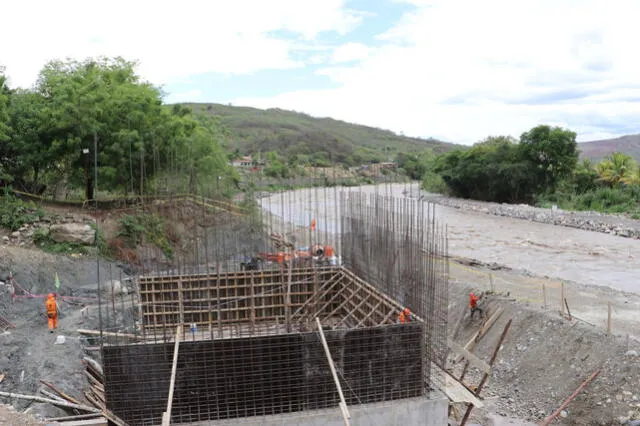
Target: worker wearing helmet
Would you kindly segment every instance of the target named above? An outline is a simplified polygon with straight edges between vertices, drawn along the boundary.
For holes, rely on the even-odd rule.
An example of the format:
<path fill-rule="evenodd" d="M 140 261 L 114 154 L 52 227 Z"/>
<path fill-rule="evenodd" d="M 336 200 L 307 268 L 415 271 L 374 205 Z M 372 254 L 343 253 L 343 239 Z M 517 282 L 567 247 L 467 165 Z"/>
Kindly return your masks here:
<path fill-rule="evenodd" d="M 484 316 L 483 311 L 482 309 L 478 307 L 478 303 L 481 297 L 472 292 L 469 295 L 469 303 L 470 313 L 471 319 L 473 319 L 475 312 L 479 312 L 480 317 Z"/>
<path fill-rule="evenodd" d="M 46 312 L 47 310 L 48 323 L 48 327 L 51 334 L 57 328 L 57 324 L 58 314 L 57 304 L 54 293 L 49 293 L 45 302 Z"/>
<path fill-rule="evenodd" d="M 400 323 L 403 324 L 411 321 L 410 320 L 411 313 L 409 309 L 410 308 L 404 308 L 400 313 L 398 318 Z"/>

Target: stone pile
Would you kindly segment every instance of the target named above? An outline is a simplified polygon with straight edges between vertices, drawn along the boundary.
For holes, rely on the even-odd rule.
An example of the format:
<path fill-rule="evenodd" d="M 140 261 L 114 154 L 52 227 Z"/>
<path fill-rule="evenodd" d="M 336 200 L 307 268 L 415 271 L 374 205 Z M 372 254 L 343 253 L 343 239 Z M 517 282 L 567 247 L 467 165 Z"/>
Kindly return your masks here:
<path fill-rule="evenodd" d="M 628 238 L 640 239 L 640 220 L 634 220 L 622 215 L 605 214 L 594 212 L 580 212 L 557 209 L 540 208 L 522 204 L 518 205 L 496 203 L 454 198 L 431 194 L 422 194 L 420 198 L 431 201 L 437 204 L 467 211 L 473 211 L 500 216 L 568 227 L 597 232 L 605 233 Z"/>

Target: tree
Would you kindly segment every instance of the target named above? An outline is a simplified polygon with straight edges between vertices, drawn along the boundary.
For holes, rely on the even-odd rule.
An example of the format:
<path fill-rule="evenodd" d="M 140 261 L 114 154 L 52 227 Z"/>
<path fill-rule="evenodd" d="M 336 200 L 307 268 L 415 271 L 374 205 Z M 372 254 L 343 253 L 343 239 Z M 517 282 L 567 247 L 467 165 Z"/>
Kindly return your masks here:
<path fill-rule="evenodd" d="M 540 125 L 521 135 L 519 149 L 521 159 L 529 163 L 531 178 L 538 193 L 555 190 L 556 186 L 561 179 L 569 176 L 576 166 L 579 154 L 576 141 L 576 133 L 559 127 L 551 127 L 547 125 Z"/>
<path fill-rule="evenodd" d="M 631 183 L 633 180 L 633 175 L 636 168 L 635 162 L 633 158 L 625 153 L 615 152 L 614 153 L 604 159 L 604 160 L 597 164 L 596 169 L 600 180 L 612 188 L 624 183 Z"/>
<path fill-rule="evenodd" d="M 0 181 L 9 181 L 13 179 L 7 172 L 6 167 L 7 161 L 9 161 L 11 157 L 7 152 L 8 148 L 8 135 L 9 131 L 8 120 L 8 114 L 9 90 L 6 84 L 6 78 L 4 75 L 4 69 L 0 66 Z"/>
<path fill-rule="evenodd" d="M 57 162 L 56 154 L 51 148 L 50 140 L 54 137 L 55 127 L 49 119 L 43 98 L 40 94 L 30 91 L 18 89 L 12 94 L 9 106 L 9 116 L 12 159 L 9 163 L 10 170 L 15 179 L 27 188 L 29 186 L 35 186 L 39 184 L 41 179 L 47 172 L 56 168 Z"/>
<path fill-rule="evenodd" d="M 599 176 L 592 162 L 588 159 L 584 159 L 582 163 L 578 164 L 571 177 L 570 182 L 572 186 L 572 190 L 578 194 L 583 194 L 589 191 L 596 189 Z"/>
<path fill-rule="evenodd" d="M 57 127 L 52 133 L 51 147 L 63 169 L 64 174 L 72 180 L 84 180 L 87 199 L 93 199 L 93 183 L 92 164 L 96 158 L 100 169 L 101 184 L 107 189 L 123 187 L 142 191 L 142 177 L 153 170 L 147 166 L 152 159 L 153 149 L 144 149 L 146 144 L 153 144 L 156 135 L 154 131 L 161 121 L 163 107 L 159 89 L 141 81 L 135 73 L 135 63 L 119 58 L 91 58 L 84 61 L 53 61 L 47 64 L 41 72 L 36 87 L 37 92 L 44 98 L 49 117 Z M 122 173 L 123 170 L 134 170 L 130 165 L 135 159 L 138 175 Z"/>
<path fill-rule="evenodd" d="M 439 156 L 434 162 L 430 170 L 440 175 L 452 194 L 460 197 L 499 202 L 512 202 L 529 201 L 533 195 L 530 177 L 528 171 L 528 164 L 519 157 L 518 146 L 513 138 L 504 136 L 496 136 L 487 138 L 465 151 L 457 150 Z"/>
<path fill-rule="evenodd" d="M 6 84 L 6 78 L 4 74 L 4 68 L 0 66 L 0 142 L 6 141 L 8 138 L 9 129 L 8 122 L 8 112 L 9 94 L 9 90 Z"/>
<path fill-rule="evenodd" d="M 418 180 L 422 179 L 426 171 L 426 165 L 417 154 L 407 153 L 397 153 L 395 160 L 399 168 L 403 169 L 411 179 Z"/>

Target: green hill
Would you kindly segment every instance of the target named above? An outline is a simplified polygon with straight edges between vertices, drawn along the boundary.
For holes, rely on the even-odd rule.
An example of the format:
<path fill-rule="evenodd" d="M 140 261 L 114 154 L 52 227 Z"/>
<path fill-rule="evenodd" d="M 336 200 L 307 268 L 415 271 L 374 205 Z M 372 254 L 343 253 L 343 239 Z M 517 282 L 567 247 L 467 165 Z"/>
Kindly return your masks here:
<path fill-rule="evenodd" d="M 195 113 L 216 116 L 230 133 L 229 147 L 245 154 L 274 151 L 289 157 L 307 158 L 319 163 L 333 162 L 354 165 L 376 160 L 383 161 L 395 157 L 397 153 L 421 152 L 428 148 L 437 153 L 448 151 L 459 146 L 432 139 L 424 139 L 401 136 L 389 131 L 345 122 L 329 118 L 316 118 L 301 113 L 279 109 L 261 109 L 212 104 L 188 103 L 183 105 L 191 107 Z"/>

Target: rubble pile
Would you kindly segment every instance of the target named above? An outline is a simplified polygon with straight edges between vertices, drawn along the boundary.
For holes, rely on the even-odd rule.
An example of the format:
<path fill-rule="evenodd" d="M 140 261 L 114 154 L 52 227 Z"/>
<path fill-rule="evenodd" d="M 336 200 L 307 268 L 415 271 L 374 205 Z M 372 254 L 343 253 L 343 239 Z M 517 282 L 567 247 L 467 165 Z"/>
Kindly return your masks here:
<path fill-rule="evenodd" d="M 583 211 L 579 212 L 535 207 L 523 204 L 516 205 L 487 202 L 465 199 L 452 198 L 436 194 L 430 194 L 422 193 L 421 198 L 431 201 L 441 205 L 458 209 L 500 216 L 568 227 L 597 232 L 605 233 L 628 238 L 640 239 L 640 221 L 632 219 L 622 215 L 605 214 L 594 212 Z"/>

